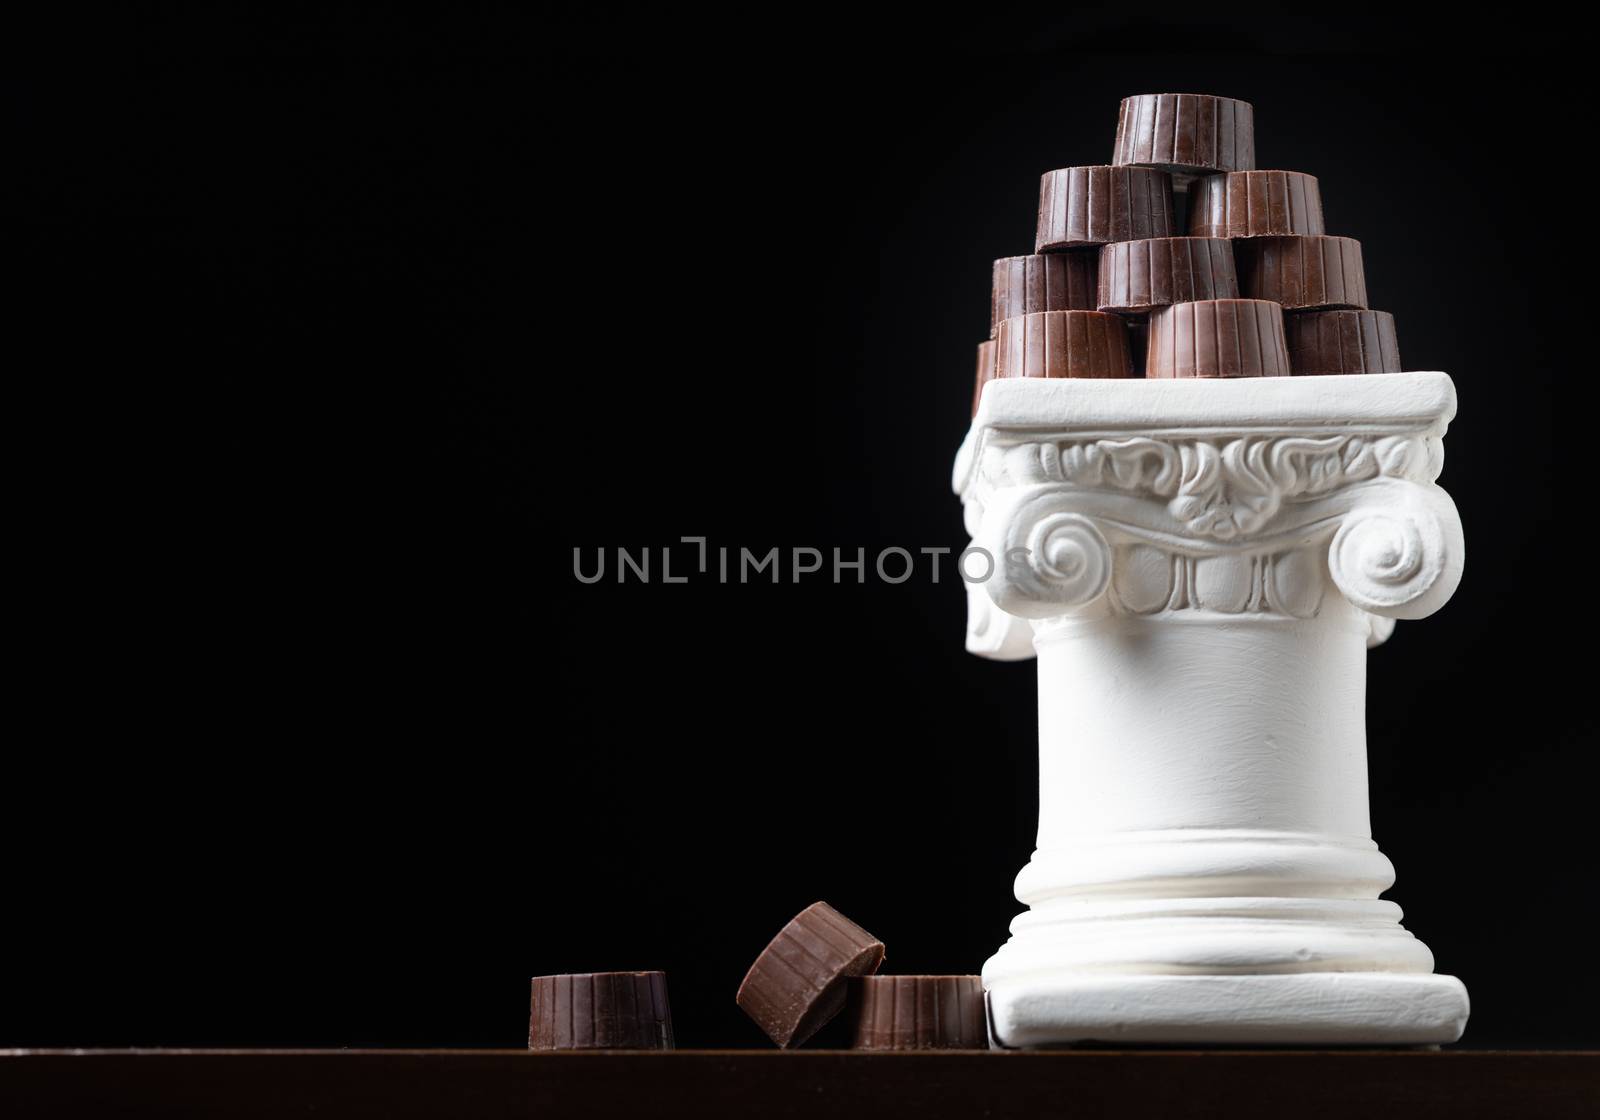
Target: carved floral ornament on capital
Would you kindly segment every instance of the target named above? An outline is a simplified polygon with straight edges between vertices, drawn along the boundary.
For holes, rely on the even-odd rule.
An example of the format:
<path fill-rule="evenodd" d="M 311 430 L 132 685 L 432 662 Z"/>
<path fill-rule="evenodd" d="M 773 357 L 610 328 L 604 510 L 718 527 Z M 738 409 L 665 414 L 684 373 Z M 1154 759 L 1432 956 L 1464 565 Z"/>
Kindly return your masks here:
<path fill-rule="evenodd" d="M 1443 464 L 1442 441 L 1429 432 L 1052 438 L 990 430 L 967 498 L 978 542 L 1000 557 L 1025 548 L 1026 561 L 1008 564 L 986 587 L 995 604 L 1009 614 L 1037 620 L 1074 613 L 1100 602 L 1117 613 L 1147 614 L 1194 609 L 1311 618 L 1321 610 L 1326 584 L 1323 567 L 1352 606 L 1386 618 L 1421 618 L 1446 602 L 1459 579 L 1463 549 L 1459 519 L 1450 498 L 1434 484 Z M 1374 639 L 1386 638 L 1390 624 L 1373 619 Z"/>

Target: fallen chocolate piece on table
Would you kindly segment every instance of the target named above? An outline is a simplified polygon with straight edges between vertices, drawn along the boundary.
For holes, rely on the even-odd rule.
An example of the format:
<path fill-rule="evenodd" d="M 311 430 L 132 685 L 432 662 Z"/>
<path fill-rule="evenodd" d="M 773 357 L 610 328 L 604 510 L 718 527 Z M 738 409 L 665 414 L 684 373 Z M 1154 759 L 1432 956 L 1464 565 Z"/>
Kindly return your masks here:
<path fill-rule="evenodd" d="M 1070 378 L 1126 378 L 1135 376 L 1126 322 L 1117 315 L 1095 311 L 1053 311 L 1023 315 L 1001 322 L 997 340 L 995 378 L 1037 377 Z"/>
<path fill-rule="evenodd" d="M 1232 243 L 1226 239 L 1173 237 L 1107 244 L 1100 251 L 1097 310 L 1137 314 L 1174 303 L 1239 297 Z"/>
<path fill-rule="evenodd" d="M 534 1050 L 605 1049 L 674 1049 L 674 1042 L 665 973 L 657 971 L 553 975 L 533 978 L 528 1048 Z"/>
<path fill-rule="evenodd" d="M 990 1048 L 984 992 L 980 976 L 960 975 L 952 976 L 871 976 L 850 981 L 850 1013 L 853 1019 L 853 1048 L 867 1050 L 986 1049 Z"/>
<path fill-rule="evenodd" d="M 1306 309 L 1366 308 L 1367 298 L 1360 242 L 1352 238 L 1333 236 L 1302 236 L 1247 240 L 1237 246 L 1239 275 L 1244 297 L 1277 302 L 1287 310 Z"/>
<path fill-rule="evenodd" d="M 1189 232 L 1192 236 L 1238 238 L 1320 235 L 1325 232 L 1319 185 L 1316 177 L 1300 172 L 1266 170 L 1244 171 L 1207 176 L 1196 181 L 1190 193 Z"/>
<path fill-rule="evenodd" d="M 1124 98 L 1120 105 L 1113 164 L 1152 166 L 1176 173 L 1180 180 L 1198 174 L 1255 169 L 1253 106 L 1245 101 L 1205 94 L 1145 94 Z"/>
<path fill-rule="evenodd" d="M 1282 308 L 1269 301 L 1236 299 L 1179 303 L 1151 313 L 1145 376 L 1149 378 L 1221 378 L 1289 375 L 1291 369 L 1285 344 Z"/>
<path fill-rule="evenodd" d="M 816 902 L 790 921 L 758 956 L 738 989 L 736 1002 L 777 1045 L 784 1048 L 801 1045 L 841 1010 L 845 1003 L 847 978 L 874 973 L 884 958 L 884 944 L 824 902 Z"/>
<path fill-rule="evenodd" d="M 995 338 L 1000 321 L 1019 315 L 1050 310 L 1095 310 L 1097 257 L 1094 249 L 1008 257 L 994 261 L 991 294 L 991 339 Z"/>
<path fill-rule="evenodd" d="M 1138 167 L 1087 166 L 1057 169 L 1042 176 L 1036 239 L 1036 252 L 1100 245 L 1111 242 L 1170 236 L 1173 232 L 1172 177 L 1164 171 Z"/>
<path fill-rule="evenodd" d="M 984 385 L 995 376 L 997 343 L 991 340 L 979 343 L 977 349 L 977 363 L 972 413 L 975 416 L 979 406 Z"/>
<path fill-rule="evenodd" d="M 1393 316 L 1389 312 L 1368 310 L 1334 310 L 1286 315 L 1285 331 L 1291 369 L 1295 375 L 1322 375 L 1402 372 Z"/>

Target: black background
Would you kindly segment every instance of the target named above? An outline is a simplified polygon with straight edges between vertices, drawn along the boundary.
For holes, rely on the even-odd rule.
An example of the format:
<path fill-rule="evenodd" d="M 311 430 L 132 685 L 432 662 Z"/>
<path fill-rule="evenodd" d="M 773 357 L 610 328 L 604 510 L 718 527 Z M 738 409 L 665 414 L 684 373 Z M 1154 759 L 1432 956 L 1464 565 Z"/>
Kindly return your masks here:
<path fill-rule="evenodd" d="M 1396 864 L 1406 922 L 1473 994 L 1468 1045 L 1593 1044 L 1594 794 L 1590 555 L 1593 219 L 1585 174 L 1592 95 L 1525 27 L 1435 40 L 1400 20 L 1384 51 L 1371 22 L 1156 25 L 1122 14 L 891 34 L 859 26 L 629 25 L 601 10 L 539 26 L 359 15 L 202 17 L 111 29 L 92 51 L 21 60 L 7 79 L 11 145 L 4 246 L 19 288 L 10 308 L 12 702 L 0 835 L 7 861 L 0 928 L 0 1045 L 520 1045 L 534 973 L 666 968 L 681 1046 L 765 1045 L 731 1000 L 747 963 L 791 913 L 824 897 L 887 941 L 892 971 L 973 972 L 1004 938 L 1036 820 L 1034 670 L 963 653 L 964 591 L 953 577 L 859 584 L 578 583 L 572 550 L 659 549 L 692 534 L 733 549 L 964 546 L 948 471 L 968 421 L 974 343 L 986 335 L 989 261 L 1029 250 L 1041 171 L 1108 159 L 1119 97 L 1154 90 L 1212 90 L 1255 103 L 1260 164 L 1318 174 L 1330 231 L 1362 239 L 1373 306 L 1394 311 L 1408 368 L 1449 370 L 1461 396 L 1444 474 L 1471 544 L 1465 582 L 1447 609 L 1372 654 L 1369 707 L 1373 834 Z"/>

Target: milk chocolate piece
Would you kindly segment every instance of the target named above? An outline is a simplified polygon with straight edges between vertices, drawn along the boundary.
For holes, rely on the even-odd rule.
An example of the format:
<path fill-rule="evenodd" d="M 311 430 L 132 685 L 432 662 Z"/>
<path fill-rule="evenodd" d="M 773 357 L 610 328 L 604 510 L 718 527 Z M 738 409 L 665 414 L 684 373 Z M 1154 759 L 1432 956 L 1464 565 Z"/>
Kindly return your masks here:
<path fill-rule="evenodd" d="M 528 1047 L 533 1050 L 606 1049 L 674 1049 L 674 1040 L 664 972 L 657 971 L 551 975 L 533 978 Z"/>
<path fill-rule="evenodd" d="M 874 973 L 884 958 L 884 944 L 824 902 L 814 903 L 789 922 L 757 958 L 738 989 L 737 1003 L 778 1046 L 786 1048 L 801 1045 L 842 1009 L 846 996 L 846 979 Z"/>
<path fill-rule="evenodd" d="M 990 339 L 995 339 L 999 322 L 1018 315 L 1051 310 L 1095 310 L 1097 257 L 1095 249 L 1009 257 L 996 260 L 993 266 Z"/>
<path fill-rule="evenodd" d="M 975 416 L 979 406 L 984 385 L 995 376 L 997 343 L 991 340 L 979 343 L 977 349 L 976 380 L 971 413 Z"/>
<path fill-rule="evenodd" d="M 1048 172 L 1042 177 L 1035 252 L 1098 245 L 1118 241 L 1169 236 L 1173 235 L 1172 180 L 1168 173 L 1153 168 L 1092 166 L 1064 168 Z"/>
<path fill-rule="evenodd" d="M 1126 323 L 1116 315 L 1095 311 L 1049 311 L 1003 320 L 998 331 L 995 378 L 1022 377 L 1126 378 L 1134 376 Z"/>
<path fill-rule="evenodd" d="M 1189 233 L 1193 236 L 1239 238 L 1320 235 L 1325 232 L 1318 180 L 1313 176 L 1298 172 L 1267 170 L 1232 172 L 1198 179 L 1189 193 Z"/>
<path fill-rule="evenodd" d="M 960 975 L 956 976 L 873 976 L 850 981 L 850 1013 L 853 1020 L 853 1049 L 876 1050 L 989 1049 L 984 990 L 979 976 Z"/>
<path fill-rule="evenodd" d="M 1269 301 L 1238 299 L 1179 303 L 1151 313 L 1146 378 L 1288 376 L 1290 367 L 1284 339 L 1282 309 Z"/>
<path fill-rule="evenodd" d="M 1224 238 L 1159 238 L 1109 244 L 1100 250 L 1097 305 L 1099 310 L 1139 314 L 1172 303 L 1239 297 L 1232 243 Z"/>
<path fill-rule="evenodd" d="M 1402 371 L 1393 316 L 1388 312 L 1368 310 L 1334 310 L 1286 315 L 1285 330 L 1291 370 L 1297 375 L 1390 373 Z"/>
<path fill-rule="evenodd" d="M 1253 107 L 1248 102 L 1205 94 L 1144 94 L 1122 99 L 1119 115 L 1113 164 L 1152 166 L 1184 175 L 1255 169 Z"/>
<path fill-rule="evenodd" d="M 1300 309 L 1366 308 L 1367 298 L 1360 243 L 1349 237 L 1321 236 L 1255 239 L 1241 243 L 1237 249 L 1241 284 L 1245 297 L 1275 301 L 1287 310 Z"/>

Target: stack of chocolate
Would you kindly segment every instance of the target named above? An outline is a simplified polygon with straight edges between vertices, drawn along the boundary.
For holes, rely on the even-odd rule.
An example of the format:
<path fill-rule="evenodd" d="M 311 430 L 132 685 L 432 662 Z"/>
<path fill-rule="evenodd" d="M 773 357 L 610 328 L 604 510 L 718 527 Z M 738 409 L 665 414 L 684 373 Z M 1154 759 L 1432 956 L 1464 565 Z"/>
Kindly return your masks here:
<path fill-rule="evenodd" d="M 1252 105 L 1211 95 L 1157 94 L 1125 98 L 1121 106 L 1112 165 L 1051 170 L 1042 178 L 1035 253 L 994 262 L 990 341 L 979 344 L 974 413 L 984 384 L 994 377 L 1206 378 L 1399 372 L 1400 364 L 1392 315 L 1368 309 L 1359 241 L 1325 234 L 1318 180 L 1298 171 L 1256 170 Z"/>

